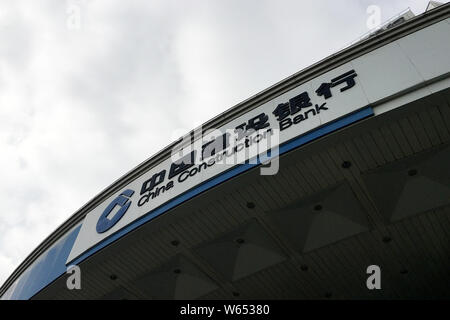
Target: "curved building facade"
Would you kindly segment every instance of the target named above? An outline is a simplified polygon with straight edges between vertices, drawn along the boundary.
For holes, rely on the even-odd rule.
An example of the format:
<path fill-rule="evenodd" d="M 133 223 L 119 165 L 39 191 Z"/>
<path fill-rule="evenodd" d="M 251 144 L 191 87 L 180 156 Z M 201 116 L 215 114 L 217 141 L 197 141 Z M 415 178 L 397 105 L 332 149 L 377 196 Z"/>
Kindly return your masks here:
<path fill-rule="evenodd" d="M 450 292 L 450 121 L 450 4 L 444 4 L 415 17 L 410 13 L 345 49 L 291 76 L 223 113 L 161 151 L 112 184 L 73 215 L 32 252 L 0 288 L 1 299 L 352 299 L 449 298 Z M 369 265 L 381 269 L 382 289 L 372 290 L 368 287 Z M 81 289 L 68 288 L 68 280 L 74 271 L 76 265 L 81 276 Z"/>

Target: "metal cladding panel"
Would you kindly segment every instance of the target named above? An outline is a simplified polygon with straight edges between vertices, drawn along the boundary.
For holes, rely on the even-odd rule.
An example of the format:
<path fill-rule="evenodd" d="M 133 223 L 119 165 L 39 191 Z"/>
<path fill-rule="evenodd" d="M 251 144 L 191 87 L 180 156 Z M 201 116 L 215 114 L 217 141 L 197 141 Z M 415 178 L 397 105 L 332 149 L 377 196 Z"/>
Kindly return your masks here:
<path fill-rule="evenodd" d="M 444 21 L 441 22 L 402 38 L 398 40 L 398 44 L 404 53 L 410 60 L 420 75 L 425 80 L 430 80 L 436 77 L 441 76 L 444 70 L 450 71 L 450 60 L 447 55 L 450 51 L 450 25 Z M 447 38 L 447 42 L 442 40 Z"/>
<path fill-rule="evenodd" d="M 375 103 L 385 98 L 417 85 L 424 81 L 406 55 L 399 46 L 398 41 L 396 41 L 371 52 L 352 61 L 353 67 L 361 73 L 361 84 L 370 103 Z M 416 41 L 422 41 L 419 36 Z"/>

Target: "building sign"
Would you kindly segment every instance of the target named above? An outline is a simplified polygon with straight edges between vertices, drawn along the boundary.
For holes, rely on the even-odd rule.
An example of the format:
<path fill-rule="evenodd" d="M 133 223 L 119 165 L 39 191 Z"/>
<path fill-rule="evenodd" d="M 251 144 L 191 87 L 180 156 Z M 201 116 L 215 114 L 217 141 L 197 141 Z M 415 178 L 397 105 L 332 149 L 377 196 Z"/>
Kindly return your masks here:
<path fill-rule="evenodd" d="M 163 161 L 141 176 L 130 183 L 121 190 L 87 214 L 77 239 L 67 261 L 71 262 L 85 252 L 138 219 L 152 213 L 157 208 L 190 190 L 238 165 L 258 160 L 261 156 L 268 157 L 268 151 L 274 153 L 278 146 L 308 132 L 367 106 L 368 102 L 358 81 L 358 74 L 349 63 L 303 84 L 265 103 L 228 123 L 222 127 L 204 133 L 202 138 L 188 143 L 181 143 L 179 148 L 175 149 L 171 157 Z"/>

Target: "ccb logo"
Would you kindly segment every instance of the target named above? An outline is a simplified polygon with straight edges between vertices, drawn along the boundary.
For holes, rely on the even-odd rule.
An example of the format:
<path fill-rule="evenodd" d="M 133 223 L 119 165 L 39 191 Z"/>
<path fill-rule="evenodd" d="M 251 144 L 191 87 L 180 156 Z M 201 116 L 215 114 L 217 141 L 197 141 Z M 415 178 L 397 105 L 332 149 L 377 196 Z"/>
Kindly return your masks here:
<path fill-rule="evenodd" d="M 128 190 L 123 191 L 120 195 L 111 202 L 103 212 L 99 219 L 97 224 L 96 229 L 98 233 L 103 233 L 107 231 L 115 225 L 123 216 L 126 212 L 130 206 L 132 202 L 130 198 L 134 193 L 134 191 L 130 189 L 126 189 Z M 116 206 L 119 206 L 120 208 L 115 214 L 114 216 L 110 218 L 108 217 Z"/>

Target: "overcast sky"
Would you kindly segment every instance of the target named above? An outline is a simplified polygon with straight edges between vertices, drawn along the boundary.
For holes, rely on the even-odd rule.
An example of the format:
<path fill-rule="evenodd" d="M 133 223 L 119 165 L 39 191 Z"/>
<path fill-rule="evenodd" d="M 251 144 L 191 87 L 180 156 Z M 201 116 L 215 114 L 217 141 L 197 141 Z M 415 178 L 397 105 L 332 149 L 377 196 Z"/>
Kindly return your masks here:
<path fill-rule="evenodd" d="M 331 0 L 327 1 L 243 0 L 112 1 L 108 0 L 0 0 L 0 285 L 37 245 L 78 209 L 115 180 L 186 132 L 245 99 L 290 75 L 335 52 L 368 31 L 368 6 L 378 5 L 383 22 L 408 7 L 417 15 L 425 10 L 428 0 Z"/>

